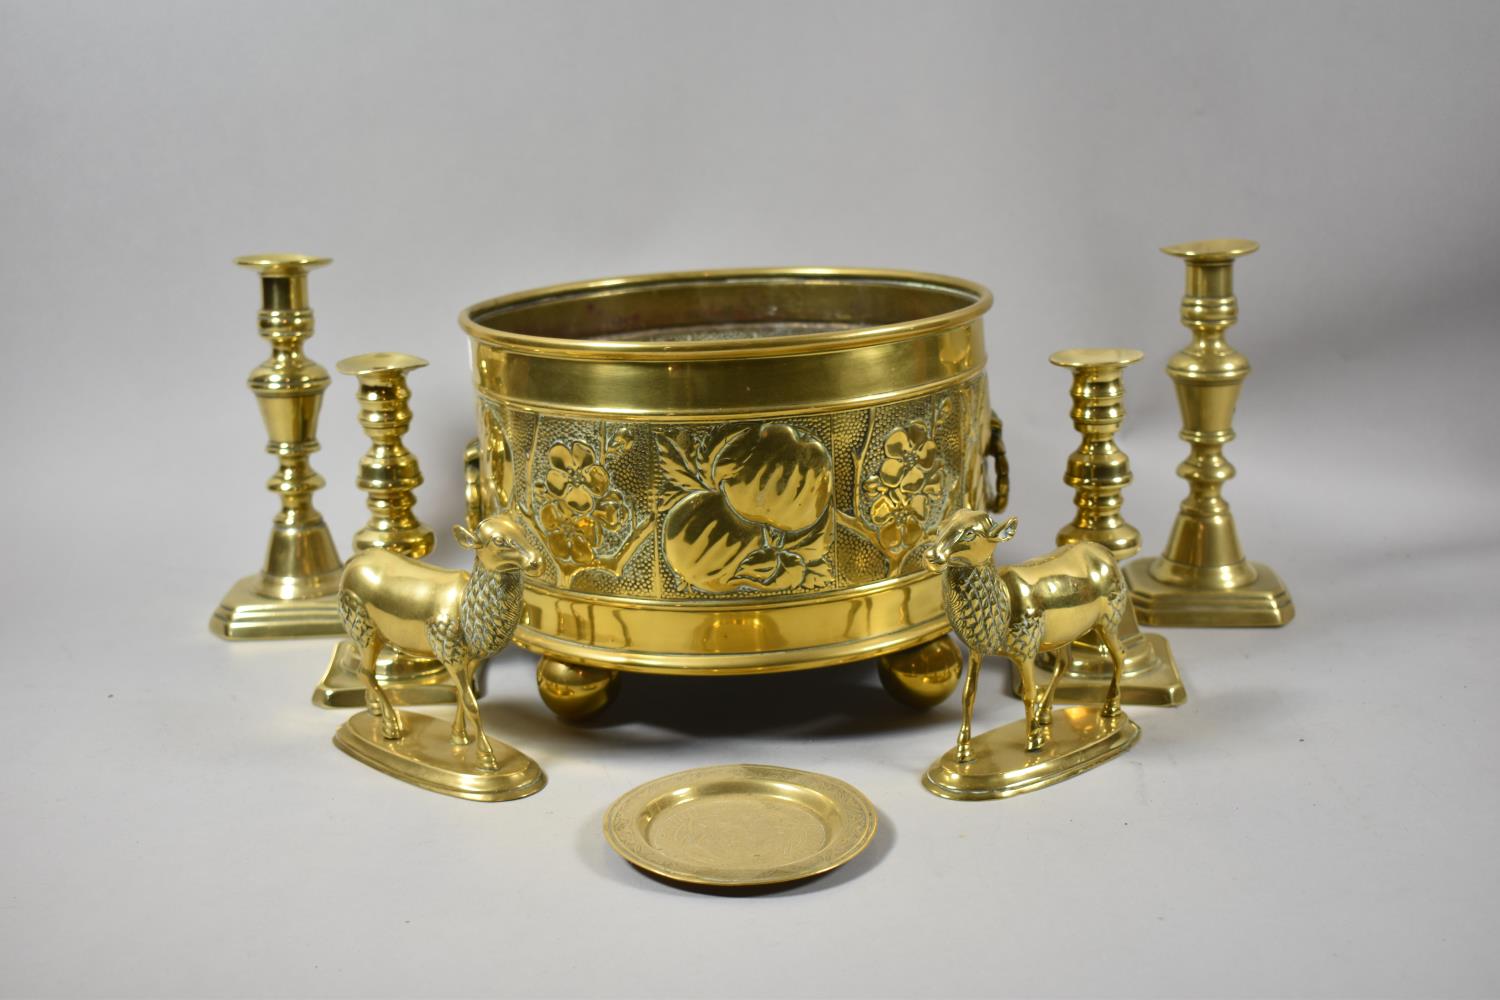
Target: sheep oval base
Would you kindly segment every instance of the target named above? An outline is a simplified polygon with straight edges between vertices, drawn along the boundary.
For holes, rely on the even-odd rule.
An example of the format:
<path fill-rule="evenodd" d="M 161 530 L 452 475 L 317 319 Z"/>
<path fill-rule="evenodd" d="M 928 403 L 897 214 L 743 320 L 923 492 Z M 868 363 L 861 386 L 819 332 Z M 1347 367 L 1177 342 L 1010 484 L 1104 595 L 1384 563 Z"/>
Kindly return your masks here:
<path fill-rule="evenodd" d="M 475 801 L 503 801 L 526 797 L 543 789 L 547 778 L 533 759 L 493 737 L 490 741 L 498 766 L 494 771 L 479 769 L 475 743 L 457 747 L 450 742 L 450 722 L 413 712 L 400 712 L 405 732 L 399 740 L 391 741 L 381 737 L 379 719 L 364 710 L 348 718 L 334 735 L 333 744 L 352 757 L 391 776 L 424 789 Z"/>
<path fill-rule="evenodd" d="M 970 800 L 1004 798 L 1046 787 L 1089 770 L 1129 749 L 1139 739 L 1140 727 L 1123 713 L 1111 718 L 1102 717 L 1098 708 L 1077 707 L 1054 711 L 1049 743 L 1038 751 L 1028 752 L 1025 748 L 1027 725 L 1023 719 L 975 736 L 972 741 L 973 759 L 961 763 L 956 758 L 956 750 L 950 750 L 932 765 L 924 777 L 924 786 L 936 795 L 949 799 Z"/>

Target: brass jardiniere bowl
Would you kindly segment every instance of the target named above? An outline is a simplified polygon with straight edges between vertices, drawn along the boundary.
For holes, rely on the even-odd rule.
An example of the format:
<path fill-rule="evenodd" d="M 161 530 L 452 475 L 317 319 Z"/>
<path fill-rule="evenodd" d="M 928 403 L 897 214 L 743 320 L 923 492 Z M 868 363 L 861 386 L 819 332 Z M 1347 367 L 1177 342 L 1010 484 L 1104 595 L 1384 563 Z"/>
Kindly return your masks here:
<path fill-rule="evenodd" d="M 985 287 L 959 279 L 915 272 L 841 269 L 768 269 L 668 273 L 563 285 L 491 299 L 463 312 L 459 321 L 472 340 L 480 439 L 471 456 L 471 517 L 505 509 L 518 514 L 546 555 L 547 567 L 528 583 L 525 614 L 515 642 L 543 655 L 538 681 L 545 700 L 563 716 L 601 708 L 615 690 L 615 671 L 728 675 L 793 670 L 884 656 L 882 675 L 897 696 L 930 704 L 950 691 L 958 675 L 936 576 L 923 568 L 917 550 L 924 537 L 956 506 L 1004 505 L 1004 453 L 987 394 L 981 317 L 993 300 Z M 996 483 L 986 479 L 985 456 L 996 461 Z"/>

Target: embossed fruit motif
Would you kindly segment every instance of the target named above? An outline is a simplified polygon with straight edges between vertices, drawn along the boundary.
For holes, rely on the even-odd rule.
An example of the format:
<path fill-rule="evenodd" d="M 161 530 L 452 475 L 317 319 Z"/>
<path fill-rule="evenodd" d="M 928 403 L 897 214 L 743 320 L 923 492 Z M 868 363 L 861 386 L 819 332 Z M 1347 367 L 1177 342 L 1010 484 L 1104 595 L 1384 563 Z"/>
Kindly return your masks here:
<path fill-rule="evenodd" d="M 721 492 L 704 490 L 689 493 L 670 509 L 663 522 L 667 559 L 678 573 L 692 585 L 700 589 L 719 592 L 735 589 L 740 565 L 751 551 L 761 544 L 761 528 L 737 516 Z"/>
<path fill-rule="evenodd" d="M 785 532 L 797 532 L 812 526 L 827 509 L 832 488 L 832 467 L 824 444 L 801 430 L 782 424 L 767 424 L 755 429 L 750 427 L 728 437 L 723 447 L 715 451 L 711 476 L 731 506 L 742 518 Z"/>
<path fill-rule="evenodd" d="M 664 555 L 674 571 L 690 586 L 708 592 L 781 590 L 817 586 L 832 580 L 826 559 L 831 536 L 832 464 L 825 444 L 806 432 L 784 424 L 763 424 L 693 441 L 683 435 L 658 437 L 659 458 L 666 482 L 662 502 Z"/>

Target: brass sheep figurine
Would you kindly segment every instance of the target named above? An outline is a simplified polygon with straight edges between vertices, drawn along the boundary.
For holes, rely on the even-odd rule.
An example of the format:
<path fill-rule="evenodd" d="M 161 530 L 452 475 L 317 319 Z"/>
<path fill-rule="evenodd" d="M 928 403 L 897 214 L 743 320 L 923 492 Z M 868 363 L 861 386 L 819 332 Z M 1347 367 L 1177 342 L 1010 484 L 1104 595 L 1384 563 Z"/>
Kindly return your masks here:
<path fill-rule="evenodd" d="M 473 724 L 480 769 L 494 771 L 498 764 L 483 729 L 473 688 L 473 677 L 481 661 L 505 647 L 522 616 L 523 572 L 536 569 L 542 558 L 529 544 L 521 525 L 507 513 L 482 520 L 474 531 L 455 525 L 454 535 L 460 544 L 476 553 L 472 572 L 437 568 L 408 557 L 380 549 L 367 550 L 350 558 L 343 572 L 338 606 L 345 630 L 359 649 L 369 711 L 380 719 L 380 734 L 385 740 L 398 741 L 403 735 L 403 720 L 376 677 L 376 659 L 386 645 L 414 657 L 438 659 L 450 673 L 458 697 L 451 733 L 451 744 L 462 747 L 470 742 L 466 721 Z"/>
<path fill-rule="evenodd" d="M 1120 570 L 1109 550 L 1093 542 L 1074 542 L 1041 557 L 1013 566 L 997 567 L 992 559 L 999 544 L 1015 536 L 1016 517 L 998 523 L 982 512 L 965 509 L 951 514 L 939 527 L 935 541 L 924 551 L 924 563 L 931 571 L 942 571 L 944 606 L 952 627 L 969 648 L 969 664 L 962 695 L 962 723 L 954 756 L 961 762 L 972 760 L 971 728 L 977 677 L 984 654 L 1008 656 L 1018 667 L 1027 723 L 1026 751 L 1037 751 L 1046 746 L 1050 736 L 1054 690 L 1063 670 L 1057 670 L 1039 698 L 1035 681 L 1035 659 L 1040 652 L 1060 649 L 1087 635 L 1107 649 L 1115 670 L 1100 714 L 1106 719 L 1121 716 L 1120 678 L 1124 661 L 1117 633 L 1129 596 Z"/>

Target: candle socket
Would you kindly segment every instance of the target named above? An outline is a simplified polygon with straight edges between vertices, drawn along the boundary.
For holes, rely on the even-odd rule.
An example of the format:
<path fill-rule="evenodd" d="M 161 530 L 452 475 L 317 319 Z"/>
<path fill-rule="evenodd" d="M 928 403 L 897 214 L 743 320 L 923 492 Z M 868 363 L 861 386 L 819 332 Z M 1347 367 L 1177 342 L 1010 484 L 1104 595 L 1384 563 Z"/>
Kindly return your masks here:
<path fill-rule="evenodd" d="M 1050 363 L 1071 370 L 1072 422 L 1083 438 L 1078 448 L 1069 457 L 1063 480 L 1075 490 L 1076 517 L 1056 533 L 1059 546 L 1081 541 L 1098 542 L 1121 561 L 1140 552 L 1140 532 L 1122 517 L 1123 490 L 1132 480 L 1128 457 L 1113 440 L 1125 416 L 1123 370 L 1145 356 L 1138 350 L 1115 348 L 1061 350 L 1050 356 Z M 1168 641 L 1159 634 L 1141 632 L 1133 608 L 1128 602 L 1117 632 L 1125 664 L 1121 672 L 1121 696 L 1126 704 L 1166 706 L 1183 704 L 1188 696 Z M 1058 680 L 1055 701 L 1067 704 L 1099 703 L 1111 680 L 1114 665 L 1107 652 L 1089 642 L 1076 641 L 1066 648 L 1065 673 Z M 1040 655 L 1035 665 L 1048 673 L 1056 670 L 1061 651 Z M 1013 690 L 1020 696 L 1020 676 L 1013 670 Z"/>
<path fill-rule="evenodd" d="M 249 374 L 248 385 L 256 397 L 269 439 L 267 449 L 281 464 L 266 486 L 281 499 L 262 571 L 234 583 L 209 621 L 215 635 L 231 640 L 339 635 L 344 632 L 337 610 L 337 593 L 342 565 L 327 525 L 312 503 L 312 494 L 326 482 L 310 467 L 309 456 L 319 448 L 315 434 L 323 393 L 330 381 L 327 371 L 302 353 L 303 342 L 314 333 L 313 312 L 308 305 L 307 272 L 331 262 L 326 258 L 279 254 L 237 258 L 236 263 L 259 272 L 263 297 L 258 326 L 271 347 L 271 355 Z"/>
<path fill-rule="evenodd" d="M 407 374 L 428 364 L 423 358 L 396 352 L 376 352 L 347 357 L 336 364 L 339 373 L 357 378 L 361 426 L 372 444 L 360 461 L 357 486 L 366 493 L 370 519 L 353 537 L 355 552 L 378 548 L 419 559 L 432 552 L 435 534 L 414 515 L 414 491 L 423 481 L 416 457 L 402 442 L 412 420 Z M 376 677 L 388 697 L 400 705 L 440 704 L 455 701 L 450 675 L 438 659 L 414 658 L 387 647 L 376 657 Z M 365 705 L 367 687 L 360 673 L 359 653 L 347 640 L 337 646 L 313 695 L 314 705 L 331 708 L 356 708 Z"/>
<path fill-rule="evenodd" d="M 1190 485 L 1161 557 L 1131 561 L 1124 569 L 1139 620 L 1147 624 L 1216 627 L 1281 626 L 1293 619 L 1293 602 L 1279 576 L 1265 565 L 1244 559 L 1232 514 L 1220 491 L 1236 471 L 1221 452 L 1235 435 L 1231 425 L 1241 385 L 1251 369 L 1247 358 L 1224 341 L 1225 331 L 1237 321 L 1238 307 L 1232 280 L 1234 259 L 1259 249 L 1253 240 L 1221 239 L 1164 247 L 1163 252 L 1185 260 L 1186 288 L 1181 304 L 1181 320 L 1191 333 L 1192 342 L 1170 358 L 1166 369 L 1175 384 L 1184 426 L 1179 436 L 1191 446 L 1189 455 L 1176 471 Z"/>

